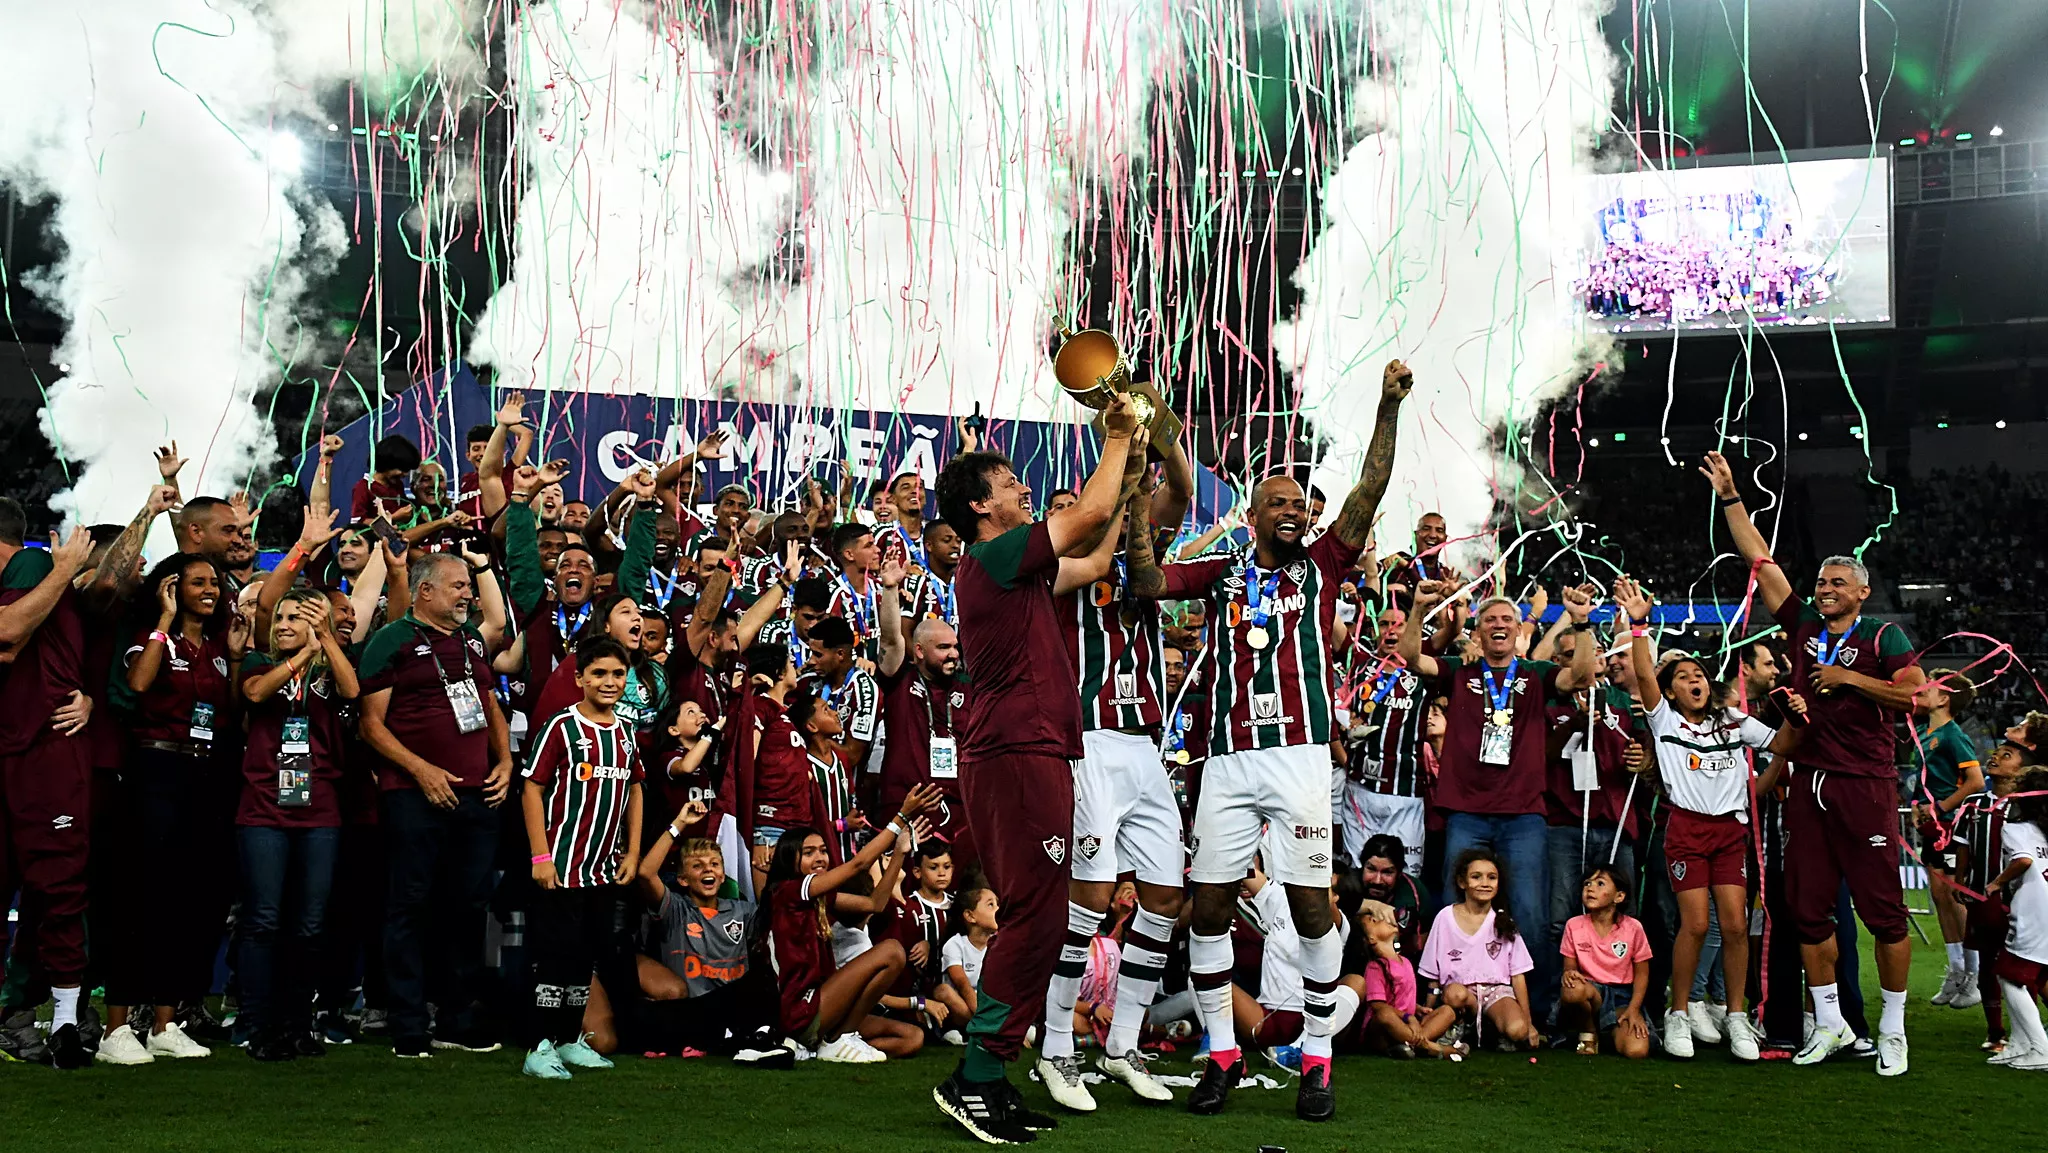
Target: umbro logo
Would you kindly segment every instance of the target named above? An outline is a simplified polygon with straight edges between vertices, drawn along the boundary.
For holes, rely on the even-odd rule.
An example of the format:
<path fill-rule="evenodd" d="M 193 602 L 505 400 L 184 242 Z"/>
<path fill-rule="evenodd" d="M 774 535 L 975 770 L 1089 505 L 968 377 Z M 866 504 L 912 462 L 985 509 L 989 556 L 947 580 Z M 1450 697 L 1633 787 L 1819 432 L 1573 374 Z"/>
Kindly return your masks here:
<path fill-rule="evenodd" d="M 1874 847 L 1884 848 L 1888 843 L 1888 837 L 1883 834 L 1873 834 L 1869 839 L 1869 844 Z"/>
<path fill-rule="evenodd" d="M 57 815 L 52 820 L 52 826 L 54 830 L 60 831 L 69 829 L 74 824 L 74 818 L 69 815 Z"/>

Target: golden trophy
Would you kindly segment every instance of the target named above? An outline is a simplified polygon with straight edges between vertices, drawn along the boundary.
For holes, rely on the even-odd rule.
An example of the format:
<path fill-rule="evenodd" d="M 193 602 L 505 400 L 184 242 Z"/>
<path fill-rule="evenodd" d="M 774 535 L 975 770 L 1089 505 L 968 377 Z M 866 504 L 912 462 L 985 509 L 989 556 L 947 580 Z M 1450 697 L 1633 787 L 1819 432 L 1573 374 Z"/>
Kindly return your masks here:
<path fill-rule="evenodd" d="M 1173 413 L 1151 381 L 1132 382 L 1130 368 L 1115 337 L 1107 331 L 1091 328 L 1076 332 L 1055 321 L 1055 328 L 1063 340 L 1054 357 L 1055 378 L 1075 401 L 1099 412 L 1109 406 L 1118 394 L 1126 394 L 1143 427 L 1149 430 L 1149 454 L 1157 458 L 1179 440 L 1184 423 Z M 1093 423 L 1099 433 L 1103 428 L 1099 414 Z"/>

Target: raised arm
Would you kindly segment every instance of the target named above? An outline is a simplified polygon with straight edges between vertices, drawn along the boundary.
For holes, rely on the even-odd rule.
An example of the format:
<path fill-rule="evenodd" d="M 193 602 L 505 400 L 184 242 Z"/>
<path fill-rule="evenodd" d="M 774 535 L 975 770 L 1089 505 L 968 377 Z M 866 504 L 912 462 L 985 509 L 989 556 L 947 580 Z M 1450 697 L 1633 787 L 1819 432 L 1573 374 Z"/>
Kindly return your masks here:
<path fill-rule="evenodd" d="M 377 547 L 382 556 L 386 574 L 384 596 L 384 623 L 396 623 L 409 613 L 411 590 L 409 575 L 408 553 L 402 549 L 394 553 L 380 540 Z"/>
<path fill-rule="evenodd" d="M 1341 542 L 1350 547 L 1362 549 L 1371 537 L 1373 523 L 1390 478 L 1394 459 L 1400 406 L 1412 388 L 1412 371 L 1398 359 L 1389 362 L 1383 372 L 1382 390 L 1373 432 L 1359 480 L 1348 495 L 1331 530 Z"/>
<path fill-rule="evenodd" d="M 1580 634 L 1580 643 L 1574 644 L 1572 664 L 1559 673 L 1558 686 L 1563 691 L 1574 692 L 1592 685 L 1599 675 L 1600 663 L 1597 644 L 1593 643 L 1590 620 L 1596 586 L 1582 585 L 1577 587 L 1565 586 L 1560 591 L 1565 612 L 1571 619 L 1571 630 Z"/>
<path fill-rule="evenodd" d="M 1125 544 L 1126 577 L 1131 594 L 1155 600 L 1165 593 L 1167 584 L 1165 575 L 1159 564 L 1152 532 L 1128 532 Z M 1149 523 L 1153 496 L 1142 488 L 1133 496 L 1128 509 L 1132 524 Z"/>
<path fill-rule="evenodd" d="M 142 508 L 104 554 L 89 583 L 87 593 L 91 607 L 99 611 L 107 611 L 130 595 L 139 579 L 139 560 L 150 528 L 157 516 L 171 508 L 177 502 L 177 489 L 167 484 L 153 487 Z"/>
<path fill-rule="evenodd" d="M 1738 550 L 1754 570 L 1759 594 L 1767 610 L 1774 613 L 1793 595 L 1791 585 L 1782 570 L 1770 556 L 1768 544 L 1750 518 L 1738 488 L 1730 465 L 1720 452 L 1708 452 L 1699 471 L 1709 479 L 1723 511 L 1725 523 Z"/>
<path fill-rule="evenodd" d="M 91 547 L 90 535 L 80 527 L 60 544 L 53 533 L 47 561 L 52 567 L 27 594 L 0 609 L 0 659 L 9 660 L 34 634 L 58 603 L 88 559 Z"/>
<path fill-rule="evenodd" d="M 1661 700 L 1661 693 L 1657 684 L 1655 660 L 1645 626 L 1650 618 L 1652 606 L 1650 599 L 1630 576 L 1624 575 L 1617 579 L 1613 587 L 1613 600 L 1626 615 L 1631 627 L 1631 658 L 1637 686 L 1637 694 L 1646 712 L 1655 711 Z"/>
<path fill-rule="evenodd" d="M 508 607 L 488 555 L 470 540 L 464 540 L 459 549 L 460 558 L 469 566 L 483 618 L 479 631 L 489 652 L 494 654 L 502 650 L 507 642 L 510 621 Z"/>
<path fill-rule="evenodd" d="M 258 635 L 267 635 L 265 624 L 277 605 L 296 582 L 304 566 L 309 562 L 341 532 L 332 524 L 337 512 L 317 496 L 310 500 L 302 515 L 302 526 L 299 538 L 278 565 L 266 575 L 259 589 L 257 603 Z"/>
<path fill-rule="evenodd" d="M 913 818 L 932 802 L 935 790 L 929 785 L 919 785 L 906 794 L 901 811 L 890 823 L 896 826 L 897 832 L 893 837 L 880 835 L 871 838 L 855 857 L 819 875 L 811 882 L 810 893 L 813 898 L 830 894 L 859 874 L 865 872 L 886 853 L 893 844 L 900 855 L 909 852 L 914 846 L 911 823 Z"/>
<path fill-rule="evenodd" d="M 1420 581 L 1414 593 L 1412 609 L 1408 614 L 1398 642 L 1398 651 L 1405 664 L 1420 676 L 1426 678 L 1436 677 L 1442 671 L 1439 662 L 1423 650 L 1422 626 L 1430 608 L 1441 602 L 1446 592 L 1445 581 Z"/>
<path fill-rule="evenodd" d="M 506 508 L 508 497 L 503 477 L 506 460 L 507 440 L 512 430 L 524 426 L 524 397 L 522 392 L 512 391 L 506 396 L 495 417 L 493 428 L 478 467 L 478 474 L 481 512 L 487 520 Z"/>
<path fill-rule="evenodd" d="M 1162 461 L 1162 481 L 1152 500 L 1151 524 L 1178 532 L 1193 502 L 1195 487 L 1195 477 L 1192 464 L 1181 444 L 1177 440 L 1169 447 Z"/>
<path fill-rule="evenodd" d="M 791 541 L 788 554 L 791 559 L 790 566 L 778 573 L 761 595 L 742 615 L 737 626 L 739 652 L 743 652 L 757 640 L 760 633 L 776 616 L 787 597 L 794 578 L 791 574 L 796 565 L 797 544 Z"/>
<path fill-rule="evenodd" d="M 904 568 L 900 561 L 893 559 L 885 563 L 877 575 L 882 591 L 876 600 L 880 647 L 879 675 L 892 678 L 902 667 L 908 646 L 901 604 L 900 589 L 904 579 Z"/>
<path fill-rule="evenodd" d="M 1119 509 L 1124 495 L 1125 471 L 1138 418 L 1126 399 L 1120 396 L 1104 411 L 1104 443 L 1102 456 L 1074 504 L 1045 519 L 1053 550 L 1060 556 L 1084 556 L 1093 551 Z"/>
<path fill-rule="evenodd" d="M 334 434 L 326 434 L 321 440 L 315 476 L 309 487 L 308 493 L 309 501 L 332 509 L 331 491 L 333 459 L 344 446 L 343 438 Z"/>

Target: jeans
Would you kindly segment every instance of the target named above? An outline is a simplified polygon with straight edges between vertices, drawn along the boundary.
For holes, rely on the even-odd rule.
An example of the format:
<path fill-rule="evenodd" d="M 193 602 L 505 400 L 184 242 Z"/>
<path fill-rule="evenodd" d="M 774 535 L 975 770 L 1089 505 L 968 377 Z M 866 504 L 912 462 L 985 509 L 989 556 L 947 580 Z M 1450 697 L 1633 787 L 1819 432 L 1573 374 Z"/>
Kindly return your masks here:
<path fill-rule="evenodd" d="M 1725 1004 L 1727 999 L 1725 975 L 1719 963 L 1723 941 L 1717 905 L 1710 900 L 1709 907 L 1710 919 L 1688 1001 L 1713 1001 Z M 1747 926 L 1743 926 L 1743 931 L 1747 933 Z"/>
<path fill-rule="evenodd" d="M 1552 998 L 1547 994 L 1559 966 L 1549 928 L 1548 833 L 1545 818 L 1537 814 L 1503 815 L 1454 813 L 1447 814 L 1445 854 L 1444 903 L 1453 904 L 1461 898 L 1452 871 L 1459 855 L 1471 847 L 1489 846 L 1502 863 L 1508 905 L 1535 966 L 1527 980 L 1537 1021 L 1543 1020 Z"/>
<path fill-rule="evenodd" d="M 1591 826 L 1584 831 L 1578 826 L 1548 826 L 1546 833 L 1549 881 L 1547 925 L 1553 947 L 1561 940 L 1565 922 L 1583 912 L 1582 883 L 1586 871 L 1599 864 L 1606 864 L 1612 851 L 1615 866 L 1629 879 L 1628 903 L 1621 910 L 1635 916 L 1641 882 L 1635 880 L 1633 845 L 1612 826 Z M 1562 978 L 1561 964 L 1553 966 L 1552 981 L 1543 992 L 1553 1002 L 1561 990 L 1555 986 Z"/>
<path fill-rule="evenodd" d="M 237 831 L 242 881 L 242 901 L 238 920 L 240 1013 L 251 1037 L 260 1041 L 286 1032 L 304 1032 L 310 1029 L 311 993 L 319 956 L 318 946 L 333 878 L 340 833 L 338 828 L 289 829 L 243 825 Z"/>
<path fill-rule="evenodd" d="M 396 1040 L 423 1040 L 429 1035 L 427 1006 L 430 999 L 458 1030 L 470 1028 L 472 1008 L 480 999 L 485 917 L 499 829 L 499 814 L 484 802 L 480 789 L 458 789 L 455 808 L 438 809 L 416 788 L 388 789 L 382 797 L 389 877 L 384 952 L 391 1036 Z"/>

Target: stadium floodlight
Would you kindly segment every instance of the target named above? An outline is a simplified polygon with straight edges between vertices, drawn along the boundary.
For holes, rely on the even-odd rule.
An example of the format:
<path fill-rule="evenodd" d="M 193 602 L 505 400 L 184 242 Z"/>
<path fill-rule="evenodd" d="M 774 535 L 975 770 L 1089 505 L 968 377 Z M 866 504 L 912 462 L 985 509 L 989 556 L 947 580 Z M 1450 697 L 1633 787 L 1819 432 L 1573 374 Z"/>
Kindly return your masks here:
<path fill-rule="evenodd" d="M 1995 422 L 1995 427 L 2002 430 L 2007 427 L 2007 422 L 2002 419 Z"/>
<path fill-rule="evenodd" d="M 266 140 L 262 150 L 266 162 L 272 170 L 287 176 L 296 176 L 302 172 L 304 161 L 304 145 L 297 136 L 287 132 L 274 132 Z"/>
<path fill-rule="evenodd" d="M 2004 133 L 2004 129 L 1999 125 L 1994 125 L 1989 131 L 1989 135 L 1993 137 L 2002 137 Z"/>

